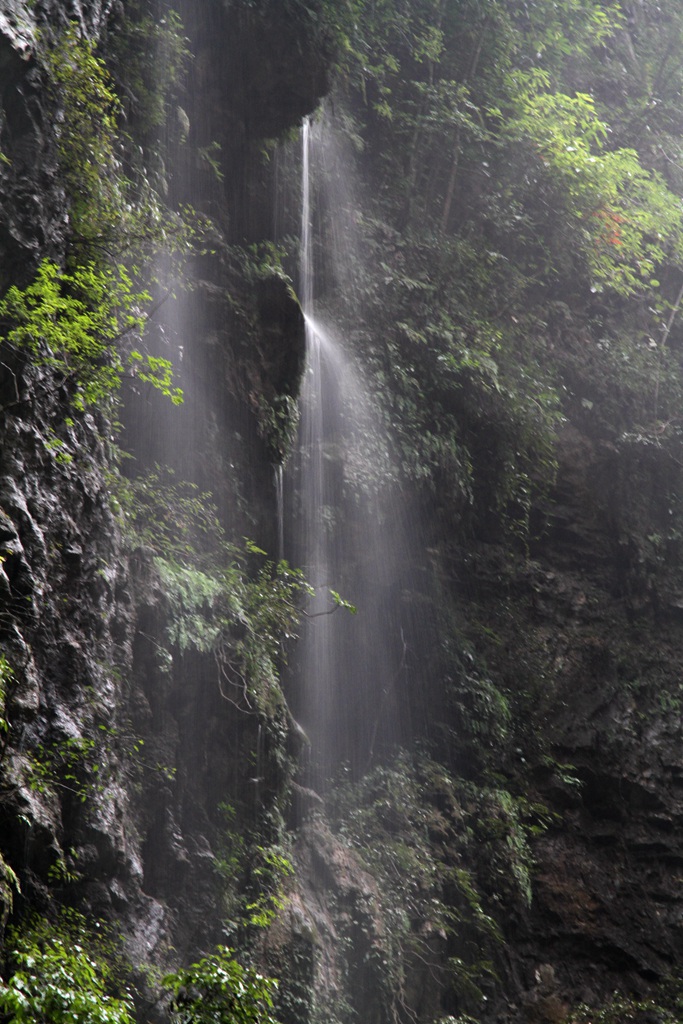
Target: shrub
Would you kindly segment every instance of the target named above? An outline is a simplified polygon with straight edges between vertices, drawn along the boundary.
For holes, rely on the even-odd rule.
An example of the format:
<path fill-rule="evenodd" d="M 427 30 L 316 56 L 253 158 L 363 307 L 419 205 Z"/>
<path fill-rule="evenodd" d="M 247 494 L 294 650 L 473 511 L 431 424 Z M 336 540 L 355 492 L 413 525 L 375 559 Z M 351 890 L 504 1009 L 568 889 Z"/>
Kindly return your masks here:
<path fill-rule="evenodd" d="M 273 1005 L 273 994 L 277 986 L 277 981 L 264 977 L 252 968 L 243 966 L 234 959 L 230 948 L 219 946 L 215 953 L 191 965 L 165 977 L 162 984 L 172 995 L 171 1014 L 174 1024 L 276 1024 L 270 1012 Z"/>
<path fill-rule="evenodd" d="M 0 981 L 0 1012 L 7 1024 L 133 1024 L 133 1005 L 129 995 L 119 998 L 108 992 L 112 979 L 112 970 L 98 948 L 99 940 L 89 932 L 81 918 L 74 914 L 64 914 L 57 925 L 40 918 L 35 918 L 25 930 L 10 933 L 11 950 L 10 954 L 11 974 L 7 982 Z"/>

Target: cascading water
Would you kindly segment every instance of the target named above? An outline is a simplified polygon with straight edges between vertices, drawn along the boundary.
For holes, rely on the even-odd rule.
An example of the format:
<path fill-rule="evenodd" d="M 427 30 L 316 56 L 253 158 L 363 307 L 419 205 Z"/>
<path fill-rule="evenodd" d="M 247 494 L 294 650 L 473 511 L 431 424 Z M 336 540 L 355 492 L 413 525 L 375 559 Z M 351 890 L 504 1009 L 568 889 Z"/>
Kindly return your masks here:
<path fill-rule="evenodd" d="M 301 410 L 297 472 L 298 486 L 298 513 L 295 530 L 298 553 L 303 562 L 308 579 L 315 590 L 303 636 L 300 666 L 303 703 L 307 710 L 306 724 L 315 740 L 326 731 L 332 711 L 330 704 L 329 673 L 332 645 L 330 610 L 326 595 L 329 584 L 329 540 L 325 520 L 326 510 L 329 506 L 328 482 L 325 478 L 324 453 L 325 426 L 323 412 L 323 373 L 321 353 L 321 337 L 312 320 L 313 268 L 311 243 L 310 174 L 310 122 L 306 118 L 303 126 L 301 258 L 300 266 L 301 298 L 305 319 L 306 345 L 306 364 L 300 404 Z M 324 769 L 330 768 L 323 758 Z"/>
<path fill-rule="evenodd" d="M 284 472 L 282 463 L 278 463 L 274 469 L 274 476 L 276 499 L 277 531 L 277 558 L 279 563 L 284 557 Z"/>
<path fill-rule="evenodd" d="M 412 733 L 410 688 L 414 686 L 416 638 L 420 632 L 412 564 L 403 518 L 403 505 L 376 405 L 354 357 L 330 327 L 318 318 L 315 290 L 313 172 L 322 166 L 323 129 L 305 122 L 303 129 L 303 167 L 300 288 L 306 323 L 307 361 L 300 402 L 301 415 L 298 450 L 288 479 L 286 519 L 290 525 L 286 555 L 303 569 L 316 592 L 304 622 L 293 673 L 298 682 L 291 702 L 312 743 L 312 784 L 320 788 L 342 766 L 348 766 L 355 777 L 368 769 L 379 751 L 407 741 Z M 358 609 L 355 615 L 339 605 L 335 592 Z"/>

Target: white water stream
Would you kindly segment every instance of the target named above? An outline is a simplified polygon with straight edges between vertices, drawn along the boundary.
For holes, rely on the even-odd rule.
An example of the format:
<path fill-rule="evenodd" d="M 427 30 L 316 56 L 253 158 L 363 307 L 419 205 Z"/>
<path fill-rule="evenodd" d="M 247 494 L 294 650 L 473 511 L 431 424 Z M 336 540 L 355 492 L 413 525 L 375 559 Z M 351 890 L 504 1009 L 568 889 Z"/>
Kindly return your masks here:
<path fill-rule="evenodd" d="M 306 321 L 307 362 L 300 400 L 301 415 L 298 448 L 287 474 L 285 513 L 285 555 L 302 567 L 315 590 L 295 656 L 293 708 L 312 742 L 311 784 L 321 788 L 344 766 L 358 776 L 370 767 L 378 753 L 411 738 L 410 701 L 403 696 L 412 684 L 416 606 L 401 495 L 374 399 L 364 384 L 362 371 L 349 347 L 333 328 L 319 320 L 316 308 L 315 246 L 319 227 L 315 207 L 316 190 L 325 189 L 322 128 L 305 123 L 303 129 L 300 293 Z M 333 590 L 357 607 L 356 615 L 334 604 Z M 326 209 L 334 209 L 334 202 L 326 195 Z"/>

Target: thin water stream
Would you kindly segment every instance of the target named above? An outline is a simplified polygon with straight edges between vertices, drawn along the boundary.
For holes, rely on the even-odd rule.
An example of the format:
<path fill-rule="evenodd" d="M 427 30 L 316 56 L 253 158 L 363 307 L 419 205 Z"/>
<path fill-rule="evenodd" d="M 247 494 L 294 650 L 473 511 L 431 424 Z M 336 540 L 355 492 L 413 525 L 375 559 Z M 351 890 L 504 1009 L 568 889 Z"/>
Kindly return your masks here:
<path fill-rule="evenodd" d="M 293 710 L 312 742 L 311 784 L 322 789 L 344 767 L 357 777 L 371 767 L 379 753 L 410 740 L 412 701 L 405 697 L 415 680 L 416 639 L 420 632 L 412 556 L 404 520 L 404 503 L 390 457 L 376 399 L 364 382 L 363 370 L 344 338 L 318 315 L 314 253 L 321 224 L 315 209 L 317 192 L 326 187 L 323 155 L 324 131 L 306 122 L 303 128 L 300 292 L 306 321 L 307 360 L 300 401 L 301 415 L 297 450 L 288 470 L 285 503 L 284 549 L 289 560 L 302 567 L 315 590 L 295 656 Z M 334 592 L 357 608 L 356 615 L 340 606 Z M 326 209 L 335 208 L 326 197 Z"/>

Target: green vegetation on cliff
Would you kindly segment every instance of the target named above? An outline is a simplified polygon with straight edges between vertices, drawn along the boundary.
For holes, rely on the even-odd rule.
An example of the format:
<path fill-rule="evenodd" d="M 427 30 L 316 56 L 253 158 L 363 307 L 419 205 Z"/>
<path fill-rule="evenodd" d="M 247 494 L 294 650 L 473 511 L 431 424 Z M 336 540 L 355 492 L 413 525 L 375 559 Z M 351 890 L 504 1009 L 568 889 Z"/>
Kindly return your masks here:
<path fill-rule="evenodd" d="M 93 931 L 79 914 L 64 911 L 56 922 L 35 916 L 24 928 L 12 931 L 7 958 L 10 966 L 6 983 L 0 979 L 0 1012 L 7 1024 L 132 1024 L 135 1019 L 134 988 L 130 979 L 125 983 L 126 972 L 117 941 L 106 937 L 98 923 Z M 276 1024 L 270 1012 L 277 983 L 238 962 L 229 948 L 218 947 L 212 955 L 164 977 L 156 989 L 157 998 L 166 1005 L 168 1017 L 173 1024 Z"/>
<path fill-rule="evenodd" d="M 12 935 L 7 958 L 10 964 L 6 982 L 0 981 L 0 1011 L 8 1024 L 37 1024 L 43 1022 L 54 1024 L 133 1024 L 134 1008 L 130 992 L 121 998 L 111 994 L 113 970 L 107 959 L 108 946 L 100 936 L 90 932 L 79 915 L 64 914 L 58 924 L 53 925 L 46 919 L 35 918 L 28 926 Z"/>
<path fill-rule="evenodd" d="M 676 417 L 682 395 L 678 359 L 683 243 L 680 166 L 680 67 L 674 56 L 682 18 L 676 4 L 618 4 L 584 0 L 531 4 L 497 0 L 478 3 L 423 0 L 370 4 L 359 1 L 329 15 L 339 36 L 339 68 L 335 105 L 347 113 L 337 119 L 359 166 L 372 183 L 373 200 L 357 195 L 356 227 L 365 258 L 350 283 L 359 298 L 348 326 L 374 362 L 378 391 L 385 397 L 405 473 L 450 489 L 454 477 L 472 505 L 472 522 L 486 527 L 506 514 L 515 528 L 525 528 L 533 489 L 553 476 L 552 438 L 563 415 L 581 419 L 592 433 L 613 437 L 636 426 L 648 432 Z"/>
<path fill-rule="evenodd" d="M 13 352 L 26 354 L 33 363 L 49 372 L 55 390 L 68 386 L 76 412 L 93 405 L 111 413 L 111 402 L 127 376 L 157 389 L 177 404 L 182 401 L 182 391 L 172 385 L 172 365 L 167 357 L 146 351 L 145 328 L 154 301 L 144 282 L 153 275 L 152 260 L 162 250 L 179 254 L 190 250 L 190 230 L 164 207 L 141 166 L 136 166 L 133 180 L 124 170 L 126 142 L 118 123 L 123 111 L 105 62 L 95 54 L 95 46 L 72 26 L 44 48 L 43 60 L 56 115 L 56 144 L 60 179 L 68 199 L 68 232 L 60 266 L 50 257 L 41 261 L 33 281 L 24 288 L 12 285 L 0 303 L 1 342 Z"/>
<path fill-rule="evenodd" d="M 593 763 L 576 770 L 554 715 L 572 688 L 599 686 L 596 720 L 575 741 L 586 760 L 650 740 L 654 722 L 680 732 L 680 682 L 637 630 L 642 608 L 668 631 L 660 647 L 673 650 L 680 627 L 681 459 L 683 248 L 683 14 L 676 0 L 318 0 L 229 0 L 211 5 L 210 26 L 232 15 L 249 40 L 284 22 L 305 26 L 318 46 L 337 45 L 335 91 L 327 113 L 367 188 L 321 198 L 316 214 L 322 233 L 344 204 L 357 256 L 342 272 L 324 252 L 322 301 L 364 361 L 407 504 L 429 511 L 427 554 L 439 576 L 436 652 L 404 649 L 392 689 L 414 709 L 425 754 L 363 759 L 369 771 L 330 800 L 342 850 L 372 877 L 373 896 L 337 910 L 347 969 L 378 988 L 376 1022 L 487 1019 L 504 984 L 532 987 L 505 941 L 518 928 L 529 964 L 540 948 L 528 934 L 538 882 L 538 842 L 552 846 L 556 821 L 607 807 L 624 831 L 645 806 L 651 847 L 677 865 L 677 820 L 643 779 L 608 793 Z M 84 516 L 106 505 L 122 534 L 96 564 L 72 524 L 50 525 L 37 497 L 16 499 L 8 525 L 0 663 L 0 754 L 20 764 L 2 796 L 19 837 L 0 866 L 2 912 L 20 918 L 26 900 L 88 903 L 69 836 L 77 821 L 81 857 L 96 866 L 97 898 L 129 914 L 174 903 L 163 926 L 188 921 L 186 949 L 202 947 L 207 906 L 215 932 L 273 926 L 272 939 L 299 920 L 280 892 L 289 861 L 279 853 L 297 743 L 279 677 L 309 588 L 299 571 L 226 534 L 210 495 L 138 464 L 132 482 L 114 474 L 110 496 L 78 466 L 68 470 Z M 291 447 L 302 368 L 302 319 L 283 266 L 292 240 L 260 238 L 272 211 L 244 212 L 265 178 L 250 99 L 283 91 L 302 52 L 246 54 L 259 73 L 224 115 L 221 87 L 243 73 L 239 61 L 221 78 L 208 45 L 192 71 L 203 92 L 195 125 L 175 100 L 173 82 L 189 59 L 180 21 L 140 1 L 126 4 L 106 57 L 74 27 L 43 37 L 36 62 L 55 118 L 49 150 L 64 194 L 62 232 L 0 299 L 0 353 L 13 407 L 21 404 L 18 380 L 27 365 L 67 425 L 111 417 L 126 379 L 180 402 L 165 348 L 149 349 L 144 329 L 168 290 L 150 268 L 162 252 L 172 265 L 192 249 L 193 233 L 165 195 L 213 183 L 205 206 L 220 213 L 194 268 L 207 322 L 196 324 L 197 299 L 183 329 L 202 335 L 186 364 L 212 397 L 193 406 L 204 427 L 185 419 L 192 473 L 221 487 L 221 517 L 262 525 L 250 501 L 272 511 L 271 460 L 281 464 Z M 0 1006 L 7 1019 L 128 1023 L 132 1005 L 108 989 L 108 975 L 82 938 L 28 923 L 9 948 Z M 222 947 L 164 981 L 177 1024 L 270 1024 L 274 986 Z M 588 523 L 566 518 L 562 552 L 573 578 L 528 558 L 552 503 L 561 432 L 568 421 L 586 449 L 601 446 L 603 461 L 565 487 L 599 509 Z M 594 881 L 567 898 L 556 878 L 544 879 L 559 918 L 570 906 L 577 935 L 593 928 L 590 955 L 623 960 L 644 985 L 661 977 L 669 947 L 653 967 L 627 944 L 615 952 L 593 919 L 607 912 Z M 140 752 L 133 727 L 98 724 L 100 692 L 121 701 L 161 750 L 151 764 L 111 772 L 112 748 Z M 102 839 L 110 824 L 87 819 L 100 753 L 117 785 L 120 848 Z M 637 998 L 606 1004 L 598 1020 L 670 1018 Z M 48 558 L 69 613 L 55 614 L 29 559 Z M 79 634 L 84 613 L 71 594 L 85 578 L 97 625 Z M 224 908 L 245 877 L 255 890 L 238 922 Z M 353 937 L 376 914 L 366 962 L 353 965 Z M 525 1019 L 582 1019 L 539 998 Z M 642 494 L 613 511 L 624 493 L 623 466 L 635 467 Z M 30 645 L 42 628 L 50 665 L 39 679 Z M 647 845 L 639 832 L 618 866 L 626 878 Z M 114 662 L 82 667 L 93 635 Z M 191 136 L 180 186 L 166 165 Z M 333 152 L 325 172 L 346 184 L 348 166 Z M 605 640 L 616 622 L 634 631 L 627 642 Z M 229 790 L 240 785 L 239 808 L 226 827 Z M 661 889 L 661 928 L 677 929 Z M 326 527 L 343 518 L 344 508 L 325 508 Z M 399 580 L 397 606 L 417 595 Z M 318 806 L 317 794 L 301 789 L 301 805 Z M 606 833 L 616 861 L 627 846 Z M 401 691 L 407 659 L 414 692 Z M 49 703 L 68 690 L 66 713 Z M 605 968 L 596 1000 L 615 976 Z M 291 110 L 311 106 L 305 88 Z M 609 552 L 592 539 L 615 534 Z M 680 762 L 665 765 L 678 786 Z M 598 589 L 596 566 L 610 562 Z"/>

